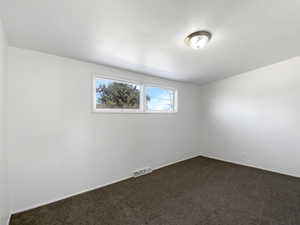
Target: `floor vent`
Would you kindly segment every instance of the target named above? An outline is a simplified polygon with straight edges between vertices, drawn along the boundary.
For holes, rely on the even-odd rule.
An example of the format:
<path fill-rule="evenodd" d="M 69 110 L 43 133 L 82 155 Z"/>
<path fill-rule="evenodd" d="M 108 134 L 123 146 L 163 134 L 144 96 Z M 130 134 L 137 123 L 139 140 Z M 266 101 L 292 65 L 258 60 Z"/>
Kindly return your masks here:
<path fill-rule="evenodd" d="M 137 177 L 142 176 L 148 174 L 152 172 L 152 170 L 149 166 L 148 168 L 146 168 L 134 171 L 133 173 L 133 177 Z"/>

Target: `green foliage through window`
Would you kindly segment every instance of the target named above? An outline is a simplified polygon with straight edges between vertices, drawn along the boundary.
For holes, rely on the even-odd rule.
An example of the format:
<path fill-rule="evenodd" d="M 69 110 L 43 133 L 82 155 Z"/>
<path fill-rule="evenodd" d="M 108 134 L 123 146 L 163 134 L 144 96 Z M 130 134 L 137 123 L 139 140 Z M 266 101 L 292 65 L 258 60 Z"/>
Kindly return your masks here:
<path fill-rule="evenodd" d="M 117 81 L 102 79 L 96 79 L 96 108 L 99 109 L 106 109 L 104 108 L 111 109 L 140 109 L 140 87 L 137 85 L 125 82 Z"/>

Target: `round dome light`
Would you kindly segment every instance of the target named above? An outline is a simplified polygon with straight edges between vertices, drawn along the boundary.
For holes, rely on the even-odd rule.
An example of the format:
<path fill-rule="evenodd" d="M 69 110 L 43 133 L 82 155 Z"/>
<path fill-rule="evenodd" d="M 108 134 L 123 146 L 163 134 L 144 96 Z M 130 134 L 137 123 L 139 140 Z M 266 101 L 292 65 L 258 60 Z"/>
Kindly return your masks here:
<path fill-rule="evenodd" d="M 199 31 L 192 33 L 186 37 L 185 41 L 187 44 L 189 46 L 194 49 L 201 49 L 205 47 L 208 43 L 210 40 L 212 36 L 210 32 L 206 31 Z"/>

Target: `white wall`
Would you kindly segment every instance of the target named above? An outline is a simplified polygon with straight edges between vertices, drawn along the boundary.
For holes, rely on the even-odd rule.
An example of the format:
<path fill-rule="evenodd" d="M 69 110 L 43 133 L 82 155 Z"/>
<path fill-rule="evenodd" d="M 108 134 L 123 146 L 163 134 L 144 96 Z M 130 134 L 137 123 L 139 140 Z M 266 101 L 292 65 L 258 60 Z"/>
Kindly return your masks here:
<path fill-rule="evenodd" d="M 199 86 L 185 83 L 169 81 L 124 71 L 27 50 L 10 47 L 8 55 L 8 130 L 9 172 L 12 196 L 12 208 L 13 212 L 29 208 L 92 188 L 107 184 L 131 176 L 132 171 L 147 166 L 155 168 L 198 155 L 199 149 L 199 127 L 197 123 L 199 109 L 198 98 Z M 92 113 L 92 86 L 92 72 L 105 75 L 122 77 L 157 83 L 178 88 L 179 94 L 179 112 L 175 114 L 110 114 Z"/>
<path fill-rule="evenodd" d="M 200 87 L 201 102 L 201 112 L 199 115 L 201 119 L 201 148 L 202 154 L 211 157 L 266 169 L 300 177 L 300 58 L 295 58 L 263 68 Z"/>
<path fill-rule="evenodd" d="M 6 145 L 5 121 L 6 103 L 6 76 L 7 54 L 7 46 L 4 29 L 2 24 L 0 20 L 0 225 L 6 225 L 9 217 L 8 188 L 7 166 Z"/>

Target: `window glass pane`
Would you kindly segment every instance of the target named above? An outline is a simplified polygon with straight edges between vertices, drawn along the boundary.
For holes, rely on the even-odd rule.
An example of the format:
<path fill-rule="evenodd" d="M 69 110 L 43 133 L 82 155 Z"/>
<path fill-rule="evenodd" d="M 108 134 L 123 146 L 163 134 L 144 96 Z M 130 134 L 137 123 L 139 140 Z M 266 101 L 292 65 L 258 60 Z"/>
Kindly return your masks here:
<path fill-rule="evenodd" d="M 175 92 L 174 90 L 156 87 L 146 87 L 145 91 L 146 95 L 146 107 L 147 111 L 154 111 L 171 112 L 175 111 Z"/>
<path fill-rule="evenodd" d="M 132 83 L 112 80 L 96 78 L 96 109 L 140 109 L 140 86 Z"/>

